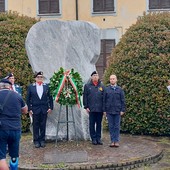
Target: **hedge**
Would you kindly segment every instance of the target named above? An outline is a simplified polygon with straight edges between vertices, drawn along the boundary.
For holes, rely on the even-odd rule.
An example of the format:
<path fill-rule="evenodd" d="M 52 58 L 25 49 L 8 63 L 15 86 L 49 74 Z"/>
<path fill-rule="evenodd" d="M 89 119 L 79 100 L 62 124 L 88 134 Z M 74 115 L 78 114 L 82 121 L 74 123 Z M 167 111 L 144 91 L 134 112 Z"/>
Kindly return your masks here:
<path fill-rule="evenodd" d="M 126 103 L 127 107 L 126 114 L 122 118 L 121 131 L 133 134 L 141 134 L 164 135 L 170 135 L 170 93 L 167 89 L 167 80 L 170 79 L 170 13 L 151 13 L 147 15 L 145 14 L 137 20 L 136 24 L 132 25 L 122 37 L 120 41 L 114 49 L 113 49 L 111 57 L 109 62 L 109 66 L 104 76 L 104 81 L 107 85 L 110 74 L 116 74 L 118 78 L 118 84 L 124 89 L 126 97 Z"/>
<path fill-rule="evenodd" d="M 0 62 L 0 68 L 2 68 L 2 77 L 5 77 L 9 72 L 13 72 L 16 79 L 16 83 L 22 86 L 23 92 L 23 98 L 25 99 L 27 87 L 30 83 L 31 82 L 33 82 L 33 73 L 26 54 L 25 47 L 25 40 L 28 32 L 31 26 L 37 22 L 37 20 L 36 19 L 25 16 L 19 16 L 18 13 L 14 12 L 10 12 L 6 13 L 0 13 Z M 23 124 L 22 130 L 25 131 L 23 132 L 28 131 L 29 125 L 29 120 L 28 115 L 24 115 L 23 117 L 22 115 L 22 126 Z"/>

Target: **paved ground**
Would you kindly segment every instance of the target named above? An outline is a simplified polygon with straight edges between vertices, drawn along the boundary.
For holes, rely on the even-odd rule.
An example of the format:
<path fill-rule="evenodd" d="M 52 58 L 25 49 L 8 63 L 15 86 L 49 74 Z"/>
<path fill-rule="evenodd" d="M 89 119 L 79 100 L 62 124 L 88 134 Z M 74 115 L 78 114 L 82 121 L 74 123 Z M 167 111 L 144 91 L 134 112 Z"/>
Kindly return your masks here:
<path fill-rule="evenodd" d="M 104 145 L 93 145 L 88 141 L 78 141 L 78 147 L 75 141 L 68 141 L 58 142 L 57 147 L 55 142 L 48 142 L 46 148 L 34 148 L 32 141 L 32 136 L 29 134 L 23 136 L 21 141 L 20 154 L 20 161 L 19 165 L 20 169 L 55 169 L 111 169 L 121 169 L 122 166 L 126 169 L 134 168 L 133 164 L 140 164 L 141 167 L 136 169 L 143 170 L 170 170 L 170 140 L 169 138 L 141 136 L 121 135 L 121 140 L 119 148 L 110 148 L 109 146 L 110 142 L 109 138 L 109 134 L 105 131 L 103 138 Z M 151 162 L 157 161 L 162 155 L 162 150 L 165 149 L 163 158 L 157 163 L 153 164 L 149 166 L 144 164 Z"/>

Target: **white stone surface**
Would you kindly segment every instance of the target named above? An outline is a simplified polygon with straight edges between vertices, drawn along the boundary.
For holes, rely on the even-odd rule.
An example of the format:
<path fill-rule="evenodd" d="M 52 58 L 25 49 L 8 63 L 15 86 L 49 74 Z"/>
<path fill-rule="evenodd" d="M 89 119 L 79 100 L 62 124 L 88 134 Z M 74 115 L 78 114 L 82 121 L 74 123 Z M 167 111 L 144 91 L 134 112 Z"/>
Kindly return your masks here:
<path fill-rule="evenodd" d="M 39 22 L 32 26 L 28 33 L 25 44 L 28 57 L 31 65 L 34 72 L 37 71 L 44 71 L 45 81 L 48 83 L 54 72 L 58 71 L 60 67 L 62 67 L 67 70 L 73 68 L 80 73 L 85 84 L 89 79 L 92 72 L 96 69 L 95 64 L 98 59 L 100 52 L 100 30 L 97 26 L 93 24 L 88 22 L 78 21 L 66 21 L 48 20 Z M 77 135 L 79 139 L 89 139 L 88 124 L 88 115 L 83 108 L 80 109 L 75 105 L 73 109 L 76 125 Z M 55 139 L 58 119 L 59 109 L 59 104 L 55 103 L 54 109 L 51 115 L 48 116 L 46 134 L 47 139 Z M 59 131 L 59 139 L 65 139 L 67 134 L 66 124 L 60 124 Z M 72 123 L 69 123 L 69 139 L 75 138 L 74 127 L 73 129 Z M 66 120 L 66 110 L 64 106 L 62 108 L 62 118 L 60 119 Z M 69 110 L 69 120 L 72 120 L 71 112 Z"/>

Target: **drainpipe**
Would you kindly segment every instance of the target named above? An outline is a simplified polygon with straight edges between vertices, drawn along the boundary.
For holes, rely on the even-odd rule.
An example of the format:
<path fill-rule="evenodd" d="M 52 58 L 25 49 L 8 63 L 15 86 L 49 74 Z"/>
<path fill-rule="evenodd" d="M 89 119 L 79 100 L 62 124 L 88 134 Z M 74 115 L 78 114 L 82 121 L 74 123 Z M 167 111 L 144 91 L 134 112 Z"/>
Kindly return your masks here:
<path fill-rule="evenodd" d="M 76 5 L 76 20 L 79 20 L 78 15 L 78 0 L 75 1 Z"/>

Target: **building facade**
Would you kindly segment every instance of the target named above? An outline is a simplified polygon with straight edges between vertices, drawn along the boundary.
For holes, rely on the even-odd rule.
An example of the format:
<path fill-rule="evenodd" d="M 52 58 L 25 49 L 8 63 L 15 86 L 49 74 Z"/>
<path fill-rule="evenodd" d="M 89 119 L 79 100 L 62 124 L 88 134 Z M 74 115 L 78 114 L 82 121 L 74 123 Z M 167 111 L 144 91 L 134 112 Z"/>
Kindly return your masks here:
<path fill-rule="evenodd" d="M 108 60 L 112 50 L 119 41 L 121 37 L 131 25 L 135 23 L 138 17 L 142 16 L 144 12 L 147 13 L 153 11 L 170 11 L 170 0 L 0 0 L 0 12 L 10 11 L 17 11 L 19 14 L 24 15 L 42 20 L 54 19 L 55 20 L 62 20 L 66 21 L 75 20 L 89 21 L 97 25 L 101 30 L 101 54 L 96 66 L 99 73 L 102 76 L 107 65 Z"/>

